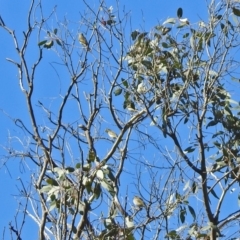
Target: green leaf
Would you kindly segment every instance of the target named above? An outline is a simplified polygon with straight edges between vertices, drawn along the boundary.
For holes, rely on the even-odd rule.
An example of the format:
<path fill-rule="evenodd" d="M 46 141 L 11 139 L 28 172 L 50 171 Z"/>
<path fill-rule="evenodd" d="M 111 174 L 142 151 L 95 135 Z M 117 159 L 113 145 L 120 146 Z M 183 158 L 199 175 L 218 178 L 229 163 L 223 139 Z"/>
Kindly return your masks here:
<path fill-rule="evenodd" d="M 178 18 L 182 18 L 183 13 L 183 9 L 182 8 L 178 8 L 177 13 Z"/>
<path fill-rule="evenodd" d="M 219 121 L 212 120 L 214 121 L 210 121 L 207 125 L 206 128 L 211 127 L 209 126 L 214 126 L 219 123 L 217 122 Z"/>
<path fill-rule="evenodd" d="M 116 23 L 116 21 L 114 20 L 110 20 L 112 19 L 108 20 L 107 19 L 106 23 L 111 26 L 112 25 Z"/>
<path fill-rule="evenodd" d="M 74 234 L 78 233 L 77 232 L 77 228 L 76 227 L 71 225 L 71 229 Z"/>
<path fill-rule="evenodd" d="M 108 171 L 107 176 L 108 176 L 110 180 L 115 181 L 115 177 L 112 172 L 113 170 L 110 168 L 108 168 Z"/>
<path fill-rule="evenodd" d="M 128 82 L 124 79 L 122 77 L 122 82 L 125 87 L 128 88 Z"/>
<path fill-rule="evenodd" d="M 216 194 L 214 190 L 210 187 L 209 186 L 206 188 L 211 189 L 210 191 L 215 198 L 219 199 L 219 198 Z"/>
<path fill-rule="evenodd" d="M 240 10 L 236 8 L 233 7 L 232 9 L 234 14 L 235 15 L 239 17 L 240 17 Z"/>
<path fill-rule="evenodd" d="M 96 156 L 95 155 L 94 151 L 92 150 L 89 151 L 88 160 L 89 162 L 93 162 L 94 161 Z"/>
<path fill-rule="evenodd" d="M 143 60 L 141 63 L 148 69 L 151 69 L 152 67 L 152 65 L 150 61 Z"/>
<path fill-rule="evenodd" d="M 91 164 L 89 163 L 84 165 L 83 165 L 82 169 L 84 170 L 82 171 L 87 171 L 88 172 L 91 168 Z"/>
<path fill-rule="evenodd" d="M 56 199 L 56 197 L 53 193 L 50 197 L 51 201 L 55 201 Z"/>
<path fill-rule="evenodd" d="M 188 208 L 191 214 L 194 219 L 195 222 L 196 219 L 196 214 L 193 208 L 189 205 L 188 204 Z"/>
<path fill-rule="evenodd" d="M 117 88 L 114 92 L 115 97 L 116 96 L 118 96 L 122 93 L 122 89 L 121 88 Z"/>
<path fill-rule="evenodd" d="M 187 116 L 184 120 L 184 124 L 186 124 L 188 122 L 189 118 Z"/>
<path fill-rule="evenodd" d="M 72 172 L 74 172 L 76 170 L 72 167 L 67 167 L 66 170 L 71 173 Z"/>
<path fill-rule="evenodd" d="M 57 39 L 56 40 L 57 44 L 60 46 L 62 46 L 61 42 Z"/>
<path fill-rule="evenodd" d="M 40 42 L 39 41 L 38 46 L 39 46 L 43 45 L 48 42 L 46 41 L 48 40 L 44 40 Z"/>
<path fill-rule="evenodd" d="M 221 135 L 225 133 L 222 131 L 218 131 L 217 133 L 213 134 L 212 138 L 214 138 L 218 136 L 219 135 Z"/>
<path fill-rule="evenodd" d="M 186 209 L 181 207 L 180 214 L 180 219 L 183 224 L 185 221 Z"/>
<path fill-rule="evenodd" d="M 129 233 L 127 236 L 126 240 L 135 240 L 135 239 L 132 233 Z"/>
<path fill-rule="evenodd" d="M 55 186 L 59 186 L 58 182 L 55 180 L 51 178 L 49 178 L 45 181 L 50 185 Z"/>
<path fill-rule="evenodd" d="M 173 230 L 169 232 L 165 237 L 165 238 L 170 237 L 172 239 L 179 239 L 180 236 L 179 236 L 175 230 Z"/>
<path fill-rule="evenodd" d="M 140 33 L 141 32 L 139 32 L 136 30 L 132 32 L 131 35 L 132 40 L 134 41 Z"/>
<path fill-rule="evenodd" d="M 102 192 L 101 187 L 99 183 L 96 183 L 94 189 L 95 198 L 98 199 L 101 193 Z"/>
<path fill-rule="evenodd" d="M 162 44 L 163 48 L 169 48 L 170 47 L 167 43 L 163 42 Z"/>
<path fill-rule="evenodd" d="M 90 178 L 85 177 L 83 180 L 83 182 L 82 182 L 86 189 L 89 195 L 92 191 L 92 182 Z"/>
<path fill-rule="evenodd" d="M 192 187 L 192 192 L 195 193 L 196 193 L 197 187 L 197 186 L 196 182 L 193 182 Z"/>
<path fill-rule="evenodd" d="M 189 153 L 193 152 L 195 149 L 196 148 L 189 146 L 191 147 L 186 148 L 184 151 L 184 152 Z"/>
<path fill-rule="evenodd" d="M 75 168 L 79 169 L 81 166 L 80 162 L 79 164 L 78 162 L 75 167 Z"/>
<path fill-rule="evenodd" d="M 44 46 L 44 48 L 50 49 L 54 44 L 53 40 L 49 40 L 51 41 L 45 43 Z"/>
<path fill-rule="evenodd" d="M 138 41 L 142 40 L 148 33 L 146 32 L 142 32 L 144 33 L 139 34 L 138 39 Z"/>

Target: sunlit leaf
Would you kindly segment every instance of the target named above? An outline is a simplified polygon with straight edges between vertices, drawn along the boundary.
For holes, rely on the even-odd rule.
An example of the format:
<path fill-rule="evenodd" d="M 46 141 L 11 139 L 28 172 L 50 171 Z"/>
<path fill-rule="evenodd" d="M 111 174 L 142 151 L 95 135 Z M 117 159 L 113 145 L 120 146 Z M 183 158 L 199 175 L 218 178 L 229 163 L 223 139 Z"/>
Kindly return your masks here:
<path fill-rule="evenodd" d="M 53 40 L 49 40 L 51 41 L 45 43 L 44 46 L 44 48 L 48 48 L 47 49 L 51 48 L 54 44 Z"/>
<path fill-rule="evenodd" d="M 50 185 L 45 185 L 47 186 L 43 186 L 40 191 L 40 192 L 45 193 L 49 192 L 52 188 L 52 186 Z"/>
<path fill-rule="evenodd" d="M 114 92 L 115 96 L 117 96 L 121 94 L 122 93 L 122 89 L 121 88 L 117 88 Z"/>
<path fill-rule="evenodd" d="M 163 24 L 163 25 L 168 23 L 173 24 L 177 23 L 176 22 L 176 19 L 174 18 L 168 18 Z"/>
<path fill-rule="evenodd" d="M 82 169 L 84 170 L 82 171 L 89 171 L 91 168 L 91 164 L 89 163 L 84 165 L 83 165 Z"/>
<path fill-rule="evenodd" d="M 106 180 L 108 179 L 103 179 L 100 183 L 103 188 L 105 188 L 113 197 L 115 194 L 115 192 L 113 187 L 111 183 Z"/>
<path fill-rule="evenodd" d="M 104 178 L 104 174 L 102 170 L 100 170 L 102 169 L 98 170 L 96 174 L 98 178 L 102 180 Z"/>
<path fill-rule="evenodd" d="M 126 226 L 129 228 L 133 228 L 134 227 L 134 223 L 133 218 L 132 220 L 130 216 L 128 216 L 125 218 Z"/>
<path fill-rule="evenodd" d="M 185 191 L 189 189 L 190 185 L 190 181 L 187 181 L 183 189 L 183 191 Z"/>
<path fill-rule="evenodd" d="M 56 208 L 58 208 L 56 202 L 57 201 L 54 201 L 50 203 L 50 206 L 48 210 L 50 212 Z"/>
<path fill-rule="evenodd" d="M 112 219 L 110 218 L 106 218 L 104 221 L 104 226 L 109 229 L 111 229 L 111 227 L 113 223 L 112 224 Z"/>
<path fill-rule="evenodd" d="M 38 46 L 39 46 L 43 45 L 48 42 L 46 41 L 48 40 L 44 40 L 40 42 L 39 41 Z"/>
<path fill-rule="evenodd" d="M 171 31 L 171 28 L 165 27 L 163 28 L 162 29 L 162 35 L 166 35 L 167 33 Z"/>
<path fill-rule="evenodd" d="M 180 18 L 179 20 L 182 26 L 189 25 L 189 21 L 188 18 Z"/>
<path fill-rule="evenodd" d="M 190 45 L 193 50 L 195 49 L 195 40 L 194 36 L 191 36 L 190 39 Z"/>

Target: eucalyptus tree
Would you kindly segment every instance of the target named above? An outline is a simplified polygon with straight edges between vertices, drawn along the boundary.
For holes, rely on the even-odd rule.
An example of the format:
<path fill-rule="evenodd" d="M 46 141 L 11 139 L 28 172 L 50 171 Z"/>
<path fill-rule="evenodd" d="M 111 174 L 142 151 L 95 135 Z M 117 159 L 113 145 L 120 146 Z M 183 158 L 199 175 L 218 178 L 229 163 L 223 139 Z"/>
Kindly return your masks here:
<path fill-rule="evenodd" d="M 238 197 L 235 191 L 239 183 L 239 105 L 237 93 L 239 78 L 239 59 L 235 53 L 239 51 L 239 26 L 240 8 L 237 1 L 212 1 L 208 3 L 208 19 L 194 23 L 184 16 L 182 8 L 176 8 L 176 15 L 163 21 L 148 31 L 134 30 L 128 33 L 129 13 L 114 8 L 102 0 L 96 9 L 83 0 L 85 8 L 80 17 L 80 23 L 66 18 L 60 22 L 55 8 L 47 17 L 43 14 L 44 2 L 32 0 L 27 17 L 27 27 L 19 37 L 2 17 L 0 25 L 11 37 L 18 58 L 5 57 L 17 69 L 19 89 L 25 98 L 28 118 L 9 118 L 21 130 L 24 137 L 10 134 L 9 145 L 5 147 L 5 165 L 14 157 L 29 170 L 27 176 L 20 178 L 20 206 L 15 224 L 10 224 L 10 231 L 20 239 L 24 231 L 25 218 L 31 218 L 39 230 L 38 239 L 164 239 L 211 239 L 237 237 L 240 212 L 238 208 Z M 48 86 L 46 91 L 39 91 L 39 85 Z M 21 148 L 16 147 L 16 139 Z M 228 207 L 230 199 L 232 204 Z"/>

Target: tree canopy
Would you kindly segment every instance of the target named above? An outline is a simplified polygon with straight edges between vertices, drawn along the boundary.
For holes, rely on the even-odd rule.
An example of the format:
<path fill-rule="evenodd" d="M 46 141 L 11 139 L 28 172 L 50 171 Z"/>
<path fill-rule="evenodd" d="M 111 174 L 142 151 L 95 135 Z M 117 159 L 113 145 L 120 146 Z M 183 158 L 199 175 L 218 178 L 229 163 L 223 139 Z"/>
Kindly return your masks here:
<path fill-rule="evenodd" d="M 38 239 L 212 239 L 235 239 L 239 236 L 240 162 L 240 105 L 238 93 L 239 88 L 240 12 L 239 1 L 208 0 L 208 18 L 192 23 L 184 14 L 184 9 L 176 6 L 176 14 L 155 24 L 151 29 L 134 29 L 129 33 L 125 28 L 131 26 L 130 13 L 115 9 L 102 0 L 94 7 L 83 1 L 85 8 L 74 23 L 65 17 L 63 21 L 58 20 L 56 8 L 47 15 L 43 12 L 44 2 L 31 0 L 27 18 L 27 28 L 19 35 L 1 16 L 0 21 L 1 32 L 10 35 L 16 56 L 5 56 L 8 64 L 12 64 L 17 73 L 18 86 L 24 98 L 26 117 L 8 116 L 8 109 L 2 107 L 2 113 L 16 126 L 9 131 L 8 144 L 2 145 L 4 150 L 3 165 L 11 173 L 10 163 L 14 159 L 25 172 L 24 176 L 20 177 L 19 194 L 16 198 L 19 203 L 19 209 L 9 227 L 12 239 L 21 239 L 28 219 L 38 228 Z"/>

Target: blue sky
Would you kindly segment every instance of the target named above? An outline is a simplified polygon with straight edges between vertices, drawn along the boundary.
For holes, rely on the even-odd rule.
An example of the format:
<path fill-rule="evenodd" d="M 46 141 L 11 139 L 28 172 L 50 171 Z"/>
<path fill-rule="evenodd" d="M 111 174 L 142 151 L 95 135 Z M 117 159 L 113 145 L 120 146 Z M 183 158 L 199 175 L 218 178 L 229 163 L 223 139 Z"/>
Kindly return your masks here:
<path fill-rule="evenodd" d="M 3 147 L 8 146 L 8 139 L 9 135 L 14 136 L 16 135 L 24 137 L 24 134 L 10 121 L 7 115 L 11 116 L 13 119 L 20 118 L 28 121 L 26 117 L 27 110 L 22 92 L 20 91 L 17 76 L 17 71 L 15 66 L 4 59 L 8 58 L 17 59 L 14 49 L 12 40 L 10 36 L 0 28 L 1 37 L 0 42 L 2 48 L 0 52 L 1 79 L 0 84 L 0 108 L 3 112 L 0 112 L 0 143 Z M 187 17 L 192 25 L 201 19 L 204 20 L 207 16 L 206 2 L 201 0 L 170 0 L 166 1 L 162 0 L 155 1 L 151 0 L 139 1 L 141 0 L 122 0 L 119 4 L 120 12 L 130 12 L 132 30 L 138 29 L 148 31 L 157 24 L 161 23 L 169 17 L 176 17 L 176 12 L 179 7 L 183 8 L 183 18 Z M 3 157 L 5 154 L 4 150 L 0 148 L 1 163 L 0 186 L 0 193 L 2 197 L 1 203 L 3 207 L 0 208 L 0 237 L 4 227 L 8 228 L 8 223 L 14 220 L 13 216 L 18 206 L 13 196 L 18 193 L 16 186 L 21 186 L 17 178 L 20 177 L 29 182 L 24 173 L 24 169 L 19 168 L 19 159 L 9 161 L 7 165 L 11 175 L 3 165 Z M 6 25 L 15 30 L 17 35 L 21 38 L 22 31 L 26 30 L 26 14 L 29 7 L 30 1 L 13 2 L 6 0 L 0 0 L 0 14 Z M 79 1 L 72 1 L 43 1 L 43 6 L 44 14 L 48 15 L 51 11 L 54 5 L 57 5 L 56 15 L 59 22 L 63 21 L 65 17 L 72 22 L 72 28 L 78 29 L 77 21 L 80 17 L 79 13 L 83 14 L 85 6 Z M 62 72 L 60 78 L 56 78 L 54 71 L 48 72 L 44 71 L 45 67 L 44 65 L 40 67 L 39 78 L 45 79 L 49 79 L 50 83 L 47 87 L 45 82 L 38 81 L 37 84 L 38 91 L 35 97 L 44 102 L 57 96 L 60 90 L 59 83 L 64 78 L 66 73 Z M 33 61 L 35 53 L 30 51 L 28 54 L 29 61 Z M 52 54 L 50 51 L 44 55 L 48 58 L 48 62 L 51 62 Z M 49 21 L 49 28 L 53 29 L 57 24 L 53 21 Z M 98 6 L 98 1 L 90 0 L 89 5 L 94 6 Z M 115 1 L 107 1 L 111 7 L 112 5 L 116 11 L 116 5 Z M 36 233 L 36 228 L 31 228 L 30 232 L 37 238 Z M 24 232 L 23 239 L 29 239 L 29 233 Z M 14 140 L 16 148 L 20 148 L 16 140 Z M 130 33 L 130 29 L 126 27 L 126 31 Z M 44 119 L 44 116 L 39 115 L 40 118 Z M 71 112 L 69 116 L 75 115 Z M 166 141 L 162 144 L 167 145 Z"/>

